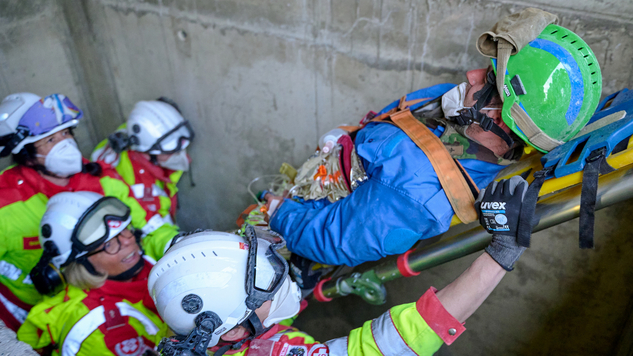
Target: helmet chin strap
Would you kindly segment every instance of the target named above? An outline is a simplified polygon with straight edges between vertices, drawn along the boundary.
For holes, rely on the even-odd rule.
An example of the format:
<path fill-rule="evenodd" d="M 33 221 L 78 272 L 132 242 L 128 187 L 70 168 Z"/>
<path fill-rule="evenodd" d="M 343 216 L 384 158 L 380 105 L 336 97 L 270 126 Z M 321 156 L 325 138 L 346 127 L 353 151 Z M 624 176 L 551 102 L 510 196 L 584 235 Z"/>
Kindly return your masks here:
<path fill-rule="evenodd" d="M 223 356 L 224 353 L 230 349 L 237 350 L 241 348 L 243 344 L 263 334 L 267 331 L 273 326 L 266 328 L 263 325 L 261 321 L 255 312 L 252 312 L 250 316 L 243 322 L 239 325 L 244 327 L 250 332 L 249 336 L 233 344 L 223 346 L 214 353 L 214 356 Z"/>
<path fill-rule="evenodd" d="M 144 260 L 142 256 L 136 264 L 126 271 L 114 276 L 108 276 L 108 280 L 122 281 L 129 280 L 141 271 L 144 266 Z M 77 262 L 81 263 L 86 269 L 90 274 L 97 276 L 101 276 L 104 274 L 99 273 L 94 267 L 92 263 L 86 257 L 80 257 Z M 142 251 L 141 249 L 141 253 L 144 254 Z"/>
<path fill-rule="evenodd" d="M 93 265 L 89 261 L 86 257 L 81 257 L 83 258 L 78 259 L 77 263 L 78 262 L 82 264 L 90 274 L 97 276 L 102 276 L 102 274 L 96 271 L 96 270 Z"/>
<path fill-rule="evenodd" d="M 487 80 L 482 89 L 475 93 L 474 93 L 473 97 L 476 101 L 472 107 L 462 109 L 458 116 L 450 117 L 458 124 L 464 126 L 470 125 L 474 122 L 477 122 L 484 131 L 490 131 L 502 139 L 503 139 L 510 149 L 514 144 L 513 139 L 499 126 L 495 123 L 493 119 L 484 113 L 479 112 L 491 102 L 495 95 L 499 95 L 495 84 L 496 80 L 494 72 L 490 71 L 487 75 Z"/>
<path fill-rule="evenodd" d="M 113 276 L 108 276 L 108 279 L 111 280 L 120 281 L 124 281 L 128 280 L 132 278 L 141 271 L 144 266 L 145 260 L 141 257 L 137 263 L 129 269 L 126 271 L 120 274 Z"/>

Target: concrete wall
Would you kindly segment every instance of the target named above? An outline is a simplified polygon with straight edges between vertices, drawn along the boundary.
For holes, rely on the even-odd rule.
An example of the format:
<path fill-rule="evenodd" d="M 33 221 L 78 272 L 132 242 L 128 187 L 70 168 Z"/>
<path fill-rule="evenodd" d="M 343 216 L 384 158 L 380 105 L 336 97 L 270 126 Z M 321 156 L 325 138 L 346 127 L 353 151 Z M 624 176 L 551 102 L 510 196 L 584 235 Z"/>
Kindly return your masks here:
<path fill-rule="evenodd" d="M 317 138 L 336 124 L 357 122 L 370 108 L 375 110 L 406 93 L 431 84 L 464 81 L 464 71 L 488 65 L 476 51 L 473 40 L 501 17 L 527 6 L 538 6 L 560 15 L 561 23 L 583 37 L 597 54 L 604 77 L 604 95 L 633 84 L 633 2 L 608 0 L 443 1 L 423 0 L 133 0 L 1 0 L 0 5 L 0 97 L 16 91 L 31 91 L 44 96 L 57 91 L 68 95 L 87 115 L 77 134 L 84 154 L 122 122 L 136 101 L 165 95 L 177 100 L 198 134 L 191 150 L 195 188 L 183 179 L 179 223 L 186 229 L 201 227 L 232 229 L 237 214 L 250 202 L 245 187 L 253 177 L 276 173 L 282 161 L 298 166 L 314 150 Z M 544 244 L 523 259 L 522 270 L 508 277 L 494 298 L 468 322 L 472 329 L 453 348 L 457 354 L 565 353 L 565 344 L 596 344 L 588 354 L 606 354 L 615 340 L 631 295 L 631 267 L 624 256 L 633 252 L 624 226 L 619 230 L 614 228 L 625 215 L 616 209 L 605 225 L 618 243 L 590 252 L 576 252 L 572 224 L 543 234 L 557 242 L 553 248 Z M 412 292 L 407 281 L 392 287 L 390 303 L 413 300 L 429 283 L 442 286 L 458 275 L 472 257 L 439 267 L 418 277 L 419 288 Z M 368 308 L 350 297 L 340 304 L 360 314 L 336 323 L 347 327 L 384 308 Z M 605 296 L 619 298 L 615 304 L 598 297 L 602 286 L 598 281 L 615 282 L 619 292 Z M 579 313 L 569 295 L 593 293 L 593 304 L 579 306 Z M 328 330 L 316 331 L 318 312 L 303 325 L 322 338 L 329 337 Z M 590 311 L 615 317 L 612 324 L 586 317 Z M 574 315 L 572 327 L 565 312 Z M 516 311 L 505 312 L 511 305 L 518 305 Z M 325 314 L 338 309 L 322 309 Z"/>

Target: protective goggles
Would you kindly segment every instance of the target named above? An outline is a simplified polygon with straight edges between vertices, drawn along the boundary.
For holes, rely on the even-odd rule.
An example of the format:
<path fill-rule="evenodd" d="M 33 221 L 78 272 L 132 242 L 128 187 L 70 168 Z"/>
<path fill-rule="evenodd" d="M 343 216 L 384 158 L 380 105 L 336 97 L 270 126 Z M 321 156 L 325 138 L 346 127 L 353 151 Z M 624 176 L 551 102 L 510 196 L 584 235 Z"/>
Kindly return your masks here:
<path fill-rule="evenodd" d="M 124 229 L 128 226 L 131 220 L 129 207 L 119 200 L 113 197 L 103 197 L 90 206 L 79 219 L 72 233 L 71 238 L 74 256 L 71 256 L 66 264 L 90 251 L 94 250 L 101 245 L 119 234 Z"/>
<path fill-rule="evenodd" d="M 245 235 L 249 248 L 249 252 L 247 262 L 247 271 L 245 285 L 248 296 L 245 302 L 248 309 L 253 310 L 258 309 L 266 300 L 271 300 L 282 285 L 289 268 L 287 262 L 277 251 L 285 245 L 285 241 L 279 236 L 270 231 L 262 229 L 256 229 L 252 226 L 248 225 L 245 231 Z M 261 267 L 271 265 L 273 269 Z"/>
<path fill-rule="evenodd" d="M 159 138 L 149 150 L 150 153 L 172 154 L 186 148 L 193 139 L 195 135 L 188 121 L 185 120 Z"/>

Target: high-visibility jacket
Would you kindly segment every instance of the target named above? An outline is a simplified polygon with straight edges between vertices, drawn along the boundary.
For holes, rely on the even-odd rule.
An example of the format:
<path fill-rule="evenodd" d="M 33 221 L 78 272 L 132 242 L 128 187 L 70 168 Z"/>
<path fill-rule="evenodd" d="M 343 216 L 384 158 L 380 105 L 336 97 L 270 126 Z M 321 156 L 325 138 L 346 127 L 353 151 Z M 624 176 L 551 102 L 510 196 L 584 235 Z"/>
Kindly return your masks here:
<path fill-rule="evenodd" d="M 58 186 L 45 179 L 34 169 L 19 165 L 8 168 L 0 174 L 0 318 L 15 331 L 24 320 L 29 309 L 41 299 L 31 281 L 29 274 L 31 270 L 40 259 L 42 252 L 38 239 L 40 221 L 45 211 L 47 200 L 57 193 L 71 191 L 92 191 L 103 195 L 117 197 L 131 208 L 132 226 L 143 229 L 147 224 L 145 220 L 146 213 L 131 194 L 128 186 L 119 178 L 117 172 L 102 163 L 103 172 L 102 176 L 96 177 L 86 173 L 73 174 L 67 186 Z M 144 238 L 142 243 L 148 255 L 156 259 L 161 257 L 171 240 L 178 232 L 174 226 L 166 224 L 154 230 Z"/>
<path fill-rule="evenodd" d="M 102 355 L 139 356 L 149 349 L 153 349 L 163 337 L 167 336 L 168 328 L 158 314 L 147 289 L 147 279 L 153 264 L 147 261 L 143 270 L 129 282 L 121 282 L 109 280 L 100 288 L 89 290 L 82 290 L 73 286 L 69 286 L 54 297 L 47 297 L 32 308 L 25 322 L 18 331 L 17 335 L 19 340 L 29 344 L 35 349 L 47 347 L 53 348 L 53 355 Z"/>
<path fill-rule="evenodd" d="M 399 128 L 390 124 L 372 122 L 357 132 L 354 142 L 356 152 L 362 163 L 368 179 L 346 197 L 333 203 L 326 199 L 298 202 L 288 199 L 276 210 L 270 220 L 270 228 L 285 237 L 288 249 L 302 256 L 323 264 L 355 266 L 364 262 L 378 260 L 388 255 L 404 253 L 419 240 L 434 237 L 448 230 L 454 211 L 426 154 Z M 458 159 L 461 164 L 477 186 L 483 189 L 504 166 L 476 159 Z M 407 96 L 407 100 L 426 98 L 430 101 L 440 97 L 455 85 L 442 84 L 417 91 Z M 443 128 L 439 126 L 431 132 L 439 136 L 443 133 Z"/>
<path fill-rule="evenodd" d="M 417 302 L 395 306 L 374 320 L 365 322 L 362 327 L 352 330 L 347 337 L 338 338 L 322 343 L 317 342 L 314 338 L 292 327 L 276 325 L 270 330 L 257 338 L 248 342 L 239 350 L 228 351 L 224 354 L 239 356 L 345 356 L 424 356 L 434 354 L 444 342 L 450 345 L 466 328 L 446 311 L 435 295 L 435 288 L 430 288 Z M 210 351 L 216 351 L 220 347 L 216 346 Z"/>
<path fill-rule="evenodd" d="M 92 160 L 110 164 L 130 187 L 136 198 L 150 216 L 157 214 L 168 222 L 173 223 L 176 217 L 177 201 L 177 195 L 178 189 L 176 185 L 184 172 L 171 170 L 153 164 L 139 152 L 126 150 L 118 154 L 111 149 L 107 140 L 103 140 L 95 148 L 91 156 Z M 125 124 L 120 126 L 117 130 L 124 130 Z"/>

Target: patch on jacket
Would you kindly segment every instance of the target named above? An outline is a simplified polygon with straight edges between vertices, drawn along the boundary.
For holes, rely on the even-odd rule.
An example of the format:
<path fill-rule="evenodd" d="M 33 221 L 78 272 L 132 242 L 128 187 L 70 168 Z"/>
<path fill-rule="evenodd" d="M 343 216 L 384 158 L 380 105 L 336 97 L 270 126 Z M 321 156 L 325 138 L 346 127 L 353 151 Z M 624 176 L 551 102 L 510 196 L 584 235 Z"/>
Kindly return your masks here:
<path fill-rule="evenodd" d="M 115 345 L 115 351 L 116 355 L 121 356 L 140 356 L 147 350 L 151 348 L 144 344 L 142 337 L 138 336 L 140 337 L 131 338 L 120 342 Z"/>
<path fill-rule="evenodd" d="M 284 345 L 280 353 L 280 356 L 307 356 L 307 351 L 308 351 L 306 346 L 302 346 L 285 344 Z"/>
<path fill-rule="evenodd" d="M 327 346 L 323 344 L 314 344 L 310 349 L 308 353 L 308 356 L 328 356 L 329 354 L 329 350 Z"/>

